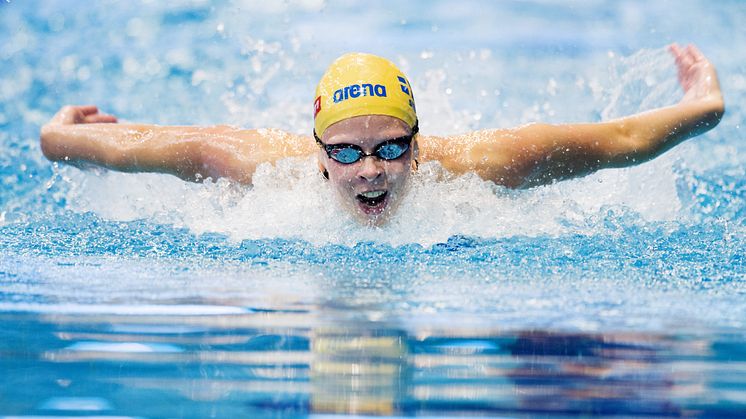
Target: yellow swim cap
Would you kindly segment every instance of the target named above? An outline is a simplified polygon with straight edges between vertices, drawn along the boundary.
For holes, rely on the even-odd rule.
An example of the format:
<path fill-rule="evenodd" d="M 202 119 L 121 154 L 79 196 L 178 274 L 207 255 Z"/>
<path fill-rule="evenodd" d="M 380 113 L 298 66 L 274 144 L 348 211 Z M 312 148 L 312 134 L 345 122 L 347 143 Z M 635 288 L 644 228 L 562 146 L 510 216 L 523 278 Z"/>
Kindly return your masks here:
<path fill-rule="evenodd" d="M 344 119 L 362 115 L 386 115 L 398 118 L 413 128 L 417 122 L 416 111 L 411 86 L 401 71 L 390 61 L 378 56 L 362 53 L 348 53 L 335 60 L 327 70 L 317 86 L 314 104 L 314 126 L 316 135 L 320 138 L 329 126 Z"/>

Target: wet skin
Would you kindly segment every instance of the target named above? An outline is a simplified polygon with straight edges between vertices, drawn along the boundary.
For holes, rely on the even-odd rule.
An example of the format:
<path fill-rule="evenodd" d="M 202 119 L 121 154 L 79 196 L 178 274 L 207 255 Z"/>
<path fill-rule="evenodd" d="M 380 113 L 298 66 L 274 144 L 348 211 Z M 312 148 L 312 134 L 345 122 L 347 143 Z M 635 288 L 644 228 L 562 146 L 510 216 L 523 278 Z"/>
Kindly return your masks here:
<path fill-rule="evenodd" d="M 417 149 L 416 139 L 408 151 L 395 160 L 384 160 L 374 156 L 369 156 L 351 164 L 342 164 L 330 158 L 322 148 L 319 152 L 320 169 L 328 171 L 328 181 L 335 191 L 341 203 L 363 224 L 374 226 L 382 225 L 399 204 L 407 186 Z M 330 126 L 323 134 L 321 139 L 324 144 L 351 144 L 359 146 L 365 153 L 372 153 L 378 145 L 388 140 L 411 134 L 411 128 L 405 123 L 397 118 L 381 115 L 357 116 L 340 121 Z"/>

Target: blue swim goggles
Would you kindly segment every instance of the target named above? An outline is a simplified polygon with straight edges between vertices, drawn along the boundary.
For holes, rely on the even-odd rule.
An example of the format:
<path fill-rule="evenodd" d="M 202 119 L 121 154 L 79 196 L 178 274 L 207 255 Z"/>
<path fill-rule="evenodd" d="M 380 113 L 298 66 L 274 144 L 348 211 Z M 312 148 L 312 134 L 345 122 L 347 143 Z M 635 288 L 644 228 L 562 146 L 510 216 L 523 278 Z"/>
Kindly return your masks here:
<path fill-rule="evenodd" d="M 408 151 L 411 145 L 412 140 L 418 131 L 418 126 L 416 123 L 412 130 L 411 134 L 387 140 L 377 145 L 372 153 L 365 153 L 359 146 L 352 144 L 324 144 L 314 131 L 314 136 L 316 141 L 319 146 L 324 148 L 329 158 L 342 164 L 352 164 L 360 161 L 363 157 L 374 156 L 382 160 L 388 161 L 398 159 Z"/>

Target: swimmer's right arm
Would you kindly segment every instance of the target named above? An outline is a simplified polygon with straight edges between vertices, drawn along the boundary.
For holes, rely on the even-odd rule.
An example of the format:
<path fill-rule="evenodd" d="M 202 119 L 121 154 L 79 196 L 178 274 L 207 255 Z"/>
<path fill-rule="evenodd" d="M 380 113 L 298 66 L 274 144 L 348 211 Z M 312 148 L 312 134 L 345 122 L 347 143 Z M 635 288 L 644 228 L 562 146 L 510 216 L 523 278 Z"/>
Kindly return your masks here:
<path fill-rule="evenodd" d="M 513 188 L 522 188 L 550 184 L 556 181 L 583 176 L 601 169 L 629 167 L 653 159 L 685 140 L 701 134 L 717 126 L 726 110 L 715 67 L 692 44 L 684 49 L 673 43 L 670 48 L 679 71 L 679 80 L 684 92 L 683 98 L 676 104 L 609 121 L 553 125 L 547 124 L 530 124 L 512 129 L 488 130 L 445 138 L 423 138 L 420 145 L 421 160 L 440 160 L 445 168 L 454 173 L 475 172 L 484 179 Z"/>
<path fill-rule="evenodd" d="M 311 139 L 277 130 L 248 130 L 225 126 L 203 127 L 145 125 L 137 124 L 118 124 L 115 116 L 100 114 L 96 106 L 65 106 L 41 129 L 41 147 L 44 154 L 49 160 L 80 166 L 91 164 L 122 172 L 149 172 L 168 173 L 189 181 L 200 181 L 206 178 L 226 178 L 244 184 L 251 184 L 254 171 L 259 164 L 267 162 L 272 163 L 283 158 L 308 156 L 316 150 Z"/>

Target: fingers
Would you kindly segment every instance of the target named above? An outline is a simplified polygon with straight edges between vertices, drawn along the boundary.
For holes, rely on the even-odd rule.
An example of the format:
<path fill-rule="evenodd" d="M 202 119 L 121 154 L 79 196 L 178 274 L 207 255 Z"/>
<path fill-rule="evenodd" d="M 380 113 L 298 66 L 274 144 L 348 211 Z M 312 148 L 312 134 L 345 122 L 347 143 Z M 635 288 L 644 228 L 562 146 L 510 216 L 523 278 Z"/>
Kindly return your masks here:
<path fill-rule="evenodd" d="M 699 49 L 691 43 L 684 48 L 673 42 L 668 48 L 671 54 L 674 56 L 678 72 L 678 78 L 681 85 L 685 92 L 684 101 L 689 100 L 697 100 L 704 97 L 710 96 L 722 99 L 715 69 L 714 67 Z"/>
<path fill-rule="evenodd" d="M 84 119 L 84 123 L 117 123 L 117 119 L 114 115 L 100 114 L 94 114 L 92 115 L 87 115 Z"/>
<path fill-rule="evenodd" d="M 704 58 L 700 52 L 693 46 L 689 44 L 686 48 L 682 48 L 677 45 L 671 48 L 671 52 L 673 53 L 676 60 L 676 64 L 679 68 L 679 72 L 686 71 L 691 68 L 699 61 L 698 56 L 702 56 L 702 60 Z"/>
<path fill-rule="evenodd" d="M 82 106 L 76 106 L 77 110 L 79 111 L 85 116 L 96 114 L 98 113 L 98 108 L 94 105 L 84 105 Z"/>
<path fill-rule="evenodd" d="M 701 61 L 706 60 L 705 56 L 703 54 L 695 45 L 691 44 L 689 45 L 688 45 L 687 49 L 692 56 L 693 58 L 694 56 L 695 61 Z"/>
<path fill-rule="evenodd" d="M 673 44 L 669 45 L 669 50 L 672 54 L 678 61 L 678 59 L 682 54 L 682 50 L 678 44 L 675 43 L 671 43 Z"/>
<path fill-rule="evenodd" d="M 60 124 L 100 123 L 116 123 L 117 119 L 115 116 L 106 114 L 99 113 L 99 109 L 94 105 L 85 105 L 79 106 L 73 105 L 69 105 L 64 107 L 53 117 L 52 122 Z"/>
<path fill-rule="evenodd" d="M 675 58 L 677 64 L 682 65 L 685 67 L 689 67 L 695 63 L 707 60 L 703 53 L 694 45 L 692 44 L 687 45 L 685 48 L 681 48 L 678 44 L 674 43 L 669 46 L 669 50 Z"/>

